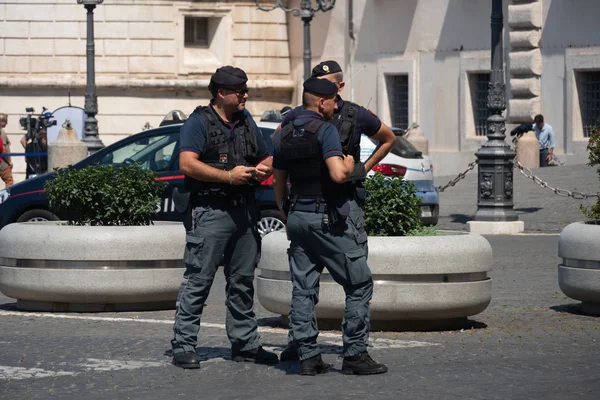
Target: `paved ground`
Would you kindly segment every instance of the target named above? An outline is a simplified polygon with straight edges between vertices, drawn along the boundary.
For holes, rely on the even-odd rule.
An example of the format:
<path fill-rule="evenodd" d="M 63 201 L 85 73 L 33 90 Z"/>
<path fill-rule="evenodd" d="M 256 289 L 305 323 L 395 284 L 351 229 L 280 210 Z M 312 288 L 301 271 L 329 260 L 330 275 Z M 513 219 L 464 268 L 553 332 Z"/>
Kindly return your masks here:
<path fill-rule="evenodd" d="M 593 199 L 581 200 L 560 197 L 550 190 L 539 186 L 515 170 L 514 179 L 514 208 L 517 212 L 520 220 L 524 221 L 526 232 L 545 232 L 558 233 L 569 223 L 584 219 L 578 208 L 579 204 L 592 204 Z M 472 220 L 477 208 L 477 167 L 466 175 L 465 179 L 440 194 L 440 219 L 438 227 L 445 229 L 466 230 L 466 222 Z M 592 194 L 598 193 L 600 189 L 599 181 L 595 169 L 584 165 L 574 165 L 572 166 L 553 167 L 533 169 L 533 173 L 552 187 Z M 448 183 L 455 176 L 441 176 L 436 178 L 436 184 L 442 186 Z M 443 173 L 436 170 L 436 174 Z"/>
<path fill-rule="evenodd" d="M 69 314 L 39 314 L 17 312 L 13 300 L 0 295 L 0 399 L 176 399 L 195 398 L 230 399 L 297 399 L 343 398 L 404 399 L 597 399 L 600 395 L 600 349 L 600 319 L 579 314 L 576 303 L 562 295 L 557 285 L 556 266 L 557 232 L 568 223 L 581 219 L 574 200 L 560 198 L 517 177 L 515 202 L 528 231 L 546 234 L 488 237 L 494 252 L 493 301 L 484 312 L 470 319 L 470 329 L 435 332 L 373 332 L 371 354 L 391 367 L 388 374 L 369 377 L 345 376 L 338 372 L 341 366 L 339 332 L 329 331 L 321 335 L 326 361 L 334 364 L 336 370 L 319 377 L 299 377 L 296 363 L 285 363 L 272 367 L 233 363 L 229 359 L 229 348 L 224 329 L 224 279 L 219 274 L 206 308 L 198 351 L 204 360 L 201 371 L 185 371 L 170 365 L 169 348 L 173 311 L 133 313 Z M 465 229 L 464 220 L 475 211 L 473 171 L 469 178 L 441 195 L 442 228 Z M 558 167 L 538 171 L 545 180 L 555 179 L 558 187 L 593 192 L 599 187 L 596 176 L 584 167 Z M 278 317 L 258 306 L 263 342 L 268 347 L 280 352 L 286 340 L 286 331 L 278 326 Z M 439 177 L 438 184 L 447 181 Z"/>

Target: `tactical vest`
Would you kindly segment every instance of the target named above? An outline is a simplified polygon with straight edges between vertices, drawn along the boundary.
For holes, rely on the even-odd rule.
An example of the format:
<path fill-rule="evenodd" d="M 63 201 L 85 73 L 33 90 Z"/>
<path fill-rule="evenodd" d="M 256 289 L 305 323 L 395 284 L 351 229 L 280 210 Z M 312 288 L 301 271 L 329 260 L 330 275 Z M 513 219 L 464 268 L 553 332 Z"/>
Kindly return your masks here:
<path fill-rule="evenodd" d="M 326 122 L 322 120 L 312 119 L 307 123 L 300 125 L 293 121 L 286 125 L 281 131 L 280 151 L 281 155 L 286 161 L 291 183 L 292 197 L 324 198 L 328 201 L 337 199 L 342 185 L 334 183 L 331 179 L 326 165 L 323 159 L 321 147 L 318 141 L 318 132 Z"/>
<path fill-rule="evenodd" d="M 335 115 L 333 120 L 329 121 L 331 123 L 338 129 L 342 146 L 342 150 L 345 155 L 352 155 L 356 162 L 360 162 L 360 134 L 363 132 L 356 132 L 356 124 L 358 115 L 359 107 L 357 104 L 343 100 L 343 105 Z"/>
<path fill-rule="evenodd" d="M 205 150 L 201 161 L 210 166 L 222 170 L 229 171 L 239 165 L 248 166 L 255 166 L 258 162 L 258 145 L 255 132 L 248 118 L 244 115 L 235 127 L 231 135 L 227 135 L 223 130 L 221 121 L 209 107 L 203 106 L 196 108 L 194 112 L 198 113 L 202 118 L 207 135 L 206 136 Z M 201 196 L 213 196 L 217 197 L 226 196 L 236 193 L 250 193 L 255 185 L 232 185 L 214 182 L 204 182 L 185 176 L 185 186 L 187 190 Z"/>

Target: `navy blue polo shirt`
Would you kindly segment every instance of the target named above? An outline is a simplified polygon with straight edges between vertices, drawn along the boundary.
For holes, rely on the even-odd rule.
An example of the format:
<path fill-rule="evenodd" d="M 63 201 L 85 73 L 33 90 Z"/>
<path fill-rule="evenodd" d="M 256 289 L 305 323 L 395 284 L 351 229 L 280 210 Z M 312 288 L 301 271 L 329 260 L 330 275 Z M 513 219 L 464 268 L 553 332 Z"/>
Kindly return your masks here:
<path fill-rule="evenodd" d="M 322 156 L 324 160 L 331 157 L 336 156 L 343 157 L 342 149 L 338 131 L 331 123 L 326 123 L 322 125 L 317 133 L 317 139 L 321 148 Z M 281 135 L 280 133 L 273 137 L 274 152 L 273 157 L 273 168 L 284 170 L 288 170 L 287 165 L 287 161 L 282 157 L 280 149 Z M 293 123 L 300 125 L 310 122 L 311 119 L 316 119 L 323 120 L 324 118 L 318 113 L 300 108 L 300 110 L 296 110 L 296 118 Z"/>
<path fill-rule="evenodd" d="M 356 122 L 356 129 L 358 133 L 367 135 L 368 136 L 372 136 L 376 134 L 381 127 L 381 121 L 375 114 L 360 105 Z M 282 127 L 286 125 L 296 117 L 297 113 L 304 109 L 300 106 L 289 111 L 285 116 L 281 124 Z M 338 95 L 338 108 L 335 113 L 334 120 L 340 117 L 339 111 L 340 112 L 345 101 Z"/>
<path fill-rule="evenodd" d="M 193 152 L 199 155 L 201 161 L 206 148 L 207 134 L 204 119 L 200 113 L 194 111 L 184 123 L 180 131 L 180 152 L 189 151 Z M 228 138 L 231 138 L 237 125 L 243 122 L 244 119 L 248 119 L 255 133 L 258 146 L 258 159 L 261 161 L 270 156 L 267 145 L 261 132 L 250 114 L 247 110 L 240 112 L 235 120 L 230 122 L 223 120 L 210 104 L 209 107 L 220 123 L 219 126 Z"/>

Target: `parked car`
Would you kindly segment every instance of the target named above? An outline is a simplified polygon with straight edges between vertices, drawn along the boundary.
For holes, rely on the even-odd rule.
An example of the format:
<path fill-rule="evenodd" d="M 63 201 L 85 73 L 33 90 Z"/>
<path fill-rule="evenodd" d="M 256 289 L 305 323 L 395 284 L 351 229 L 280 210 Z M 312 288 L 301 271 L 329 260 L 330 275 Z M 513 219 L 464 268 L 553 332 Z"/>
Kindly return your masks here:
<path fill-rule="evenodd" d="M 158 172 L 157 180 L 167 182 L 161 202 L 153 219 L 159 221 L 182 221 L 183 215 L 177 212 L 172 197 L 173 188 L 184 185 L 184 177 L 179 168 L 179 133 L 182 123 L 170 124 L 154 129 L 144 131 L 121 140 L 103 149 L 75 164 L 75 169 L 97 164 L 112 164 L 116 166 L 139 162 L 145 168 Z M 33 221 L 53 221 L 63 219 L 66 217 L 51 209 L 44 188 L 44 183 L 55 175 L 54 171 L 27 180 L 0 191 L 0 229 L 9 223 Z M 271 231 L 283 229 L 284 225 L 277 207 L 271 179 L 262 183 L 255 193 L 256 202 L 262 214 L 259 223 L 259 232 L 263 235 Z M 271 137 L 273 129 L 263 126 L 261 129 L 269 147 L 272 151 Z"/>
<path fill-rule="evenodd" d="M 416 186 L 417 194 L 421 200 L 421 220 L 424 225 L 435 225 L 438 223 L 439 211 L 439 200 L 438 187 L 434 183 L 433 166 L 428 156 L 423 154 L 415 148 L 412 144 L 402 137 L 403 131 L 399 130 L 394 130 L 396 134 L 396 142 L 388 155 L 368 173 L 371 175 L 378 171 L 387 176 L 402 176 L 404 179 L 412 181 Z M 377 142 L 365 135 L 361 135 L 361 161 L 364 162 L 368 159 L 378 146 Z"/>

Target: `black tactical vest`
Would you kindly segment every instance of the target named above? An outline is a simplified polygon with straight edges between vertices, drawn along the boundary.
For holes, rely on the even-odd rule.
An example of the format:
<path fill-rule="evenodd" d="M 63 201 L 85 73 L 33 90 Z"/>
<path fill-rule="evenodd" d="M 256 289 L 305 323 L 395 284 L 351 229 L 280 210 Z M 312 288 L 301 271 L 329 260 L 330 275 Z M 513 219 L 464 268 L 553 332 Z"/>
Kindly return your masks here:
<path fill-rule="evenodd" d="M 281 155 L 286 161 L 291 183 L 292 197 L 324 198 L 328 201 L 337 199 L 341 186 L 331 180 L 317 137 L 320 129 L 326 122 L 322 120 L 312 119 L 308 122 L 301 125 L 293 121 L 286 125 L 281 131 L 280 151 Z"/>
<path fill-rule="evenodd" d="M 362 132 L 356 132 L 356 124 L 358 115 L 359 107 L 357 104 L 343 100 L 343 104 L 340 110 L 335 115 L 333 120 L 329 121 L 331 123 L 338 129 L 342 146 L 342 150 L 345 155 L 352 155 L 356 162 L 360 162 L 360 136 Z"/>
<path fill-rule="evenodd" d="M 249 166 L 255 166 L 258 162 L 258 145 L 256 135 L 250 122 L 246 116 L 242 116 L 231 135 L 227 135 L 222 128 L 222 124 L 217 116 L 208 106 L 197 107 L 194 111 L 202 116 L 207 134 L 205 148 L 201 161 L 212 167 L 223 170 L 228 171 L 240 165 Z M 252 191 L 253 185 L 232 185 L 214 182 L 201 182 L 185 175 L 185 186 L 188 191 L 203 196 L 227 196 L 234 193 L 248 193 Z"/>

